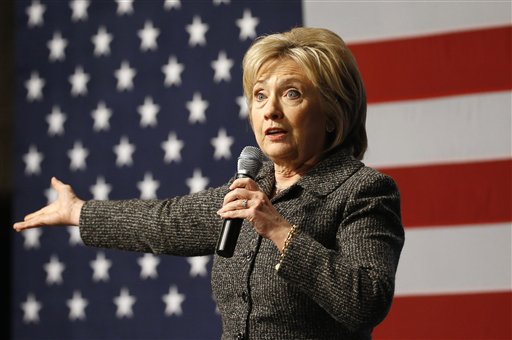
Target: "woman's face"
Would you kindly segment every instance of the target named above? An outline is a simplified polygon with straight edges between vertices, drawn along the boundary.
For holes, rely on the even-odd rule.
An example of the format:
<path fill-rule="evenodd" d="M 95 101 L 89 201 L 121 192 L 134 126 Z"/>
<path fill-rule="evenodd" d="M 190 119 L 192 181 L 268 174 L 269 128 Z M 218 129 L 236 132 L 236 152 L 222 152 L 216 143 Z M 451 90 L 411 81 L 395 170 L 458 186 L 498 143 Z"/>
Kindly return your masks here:
<path fill-rule="evenodd" d="M 259 72 L 252 92 L 251 123 L 258 145 L 262 150 L 274 163 L 285 166 L 300 167 L 306 164 L 315 164 L 324 149 L 326 134 L 326 118 L 321 105 L 322 101 L 320 93 L 296 62 L 290 59 L 280 59 L 266 62 Z"/>

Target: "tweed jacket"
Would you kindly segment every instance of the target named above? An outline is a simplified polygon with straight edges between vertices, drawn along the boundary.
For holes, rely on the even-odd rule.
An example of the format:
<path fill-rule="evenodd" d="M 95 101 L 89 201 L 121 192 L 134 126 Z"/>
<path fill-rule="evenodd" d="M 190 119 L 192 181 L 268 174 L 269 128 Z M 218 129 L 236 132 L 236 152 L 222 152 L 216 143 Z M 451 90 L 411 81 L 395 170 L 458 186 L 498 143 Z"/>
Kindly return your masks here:
<path fill-rule="evenodd" d="M 401 224 L 399 191 L 392 179 L 368 167 L 341 149 L 324 159 L 292 186 L 271 199 L 272 205 L 291 223 L 298 226 L 278 269 L 274 267 L 279 261 L 280 253 L 272 242 L 259 236 L 248 221 L 244 222 L 233 258 L 224 258 L 215 255 L 211 279 L 214 296 L 222 317 L 224 339 L 370 339 L 373 328 L 387 315 L 394 292 L 395 274 L 405 235 Z M 223 222 L 216 214 L 228 189 L 227 185 L 184 196 L 163 200 L 89 201 L 83 206 L 80 219 L 81 237 L 86 245 L 183 256 L 214 254 L 217 238 Z M 267 161 L 255 179 L 262 191 L 270 195 L 275 182 L 273 164 Z"/>

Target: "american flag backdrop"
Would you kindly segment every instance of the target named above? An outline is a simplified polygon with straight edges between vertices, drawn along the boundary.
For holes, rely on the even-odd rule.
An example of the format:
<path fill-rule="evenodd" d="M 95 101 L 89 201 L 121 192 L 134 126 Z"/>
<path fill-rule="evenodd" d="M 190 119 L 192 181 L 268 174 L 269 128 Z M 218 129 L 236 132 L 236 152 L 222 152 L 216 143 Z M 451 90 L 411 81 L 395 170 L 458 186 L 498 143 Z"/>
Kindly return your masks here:
<path fill-rule="evenodd" d="M 16 5 L 16 125 L 15 158 L 16 182 L 15 215 L 16 220 L 56 198 L 49 184 L 51 175 L 71 184 L 82 199 L 162 198 L 185 194 L 223 183 L 234 173 L 236 158 L 243 146 L 254 144 L 242 99 L 241 58 L 255 36 L 286 30 L 297 25 L 326 27 L 342 35 L 356 56 L 367 88 L 369 149 L 364 162 L 393 176 L 401 189 L 406 241 L 397 276 L 396 296 L 388 318 L 375 330 L 376 339 L 512 339 L 512 275 L 511 271 L 512 173 L 511 139 L 512 111 L 512 25 L 510 1 L 383 1 L 361 2 L 329 1 L 274 1 L 222 0 L 195 1 L 17 0 Z M 75 228 L 29 230 L 14 237 L 11 310 L 14 338 L 19 339 L 211 339 L 220 338 L 221 326 L 209 285 L 212 257 L 178 258 L 83 247 Z"/>
<path fill-rule="evenodd" d="M 235 173 L 237 157 L 243 147 L 254 143 L 247 120 L 247 110 L 242 96 L 241 61 L 243 54 L 257 35 L 281 31 L 302 23 L 301 3 L 297 1 L 278 2 L 232 1 L 56 1 L 17 1 L 17 170 L 16 217 L 21 218 L 25 213 L 54 199 L 55 193 L 50 189 L 49 178 L 54 175 L 73 185 L 78 195 L 86 199 L 162 198 L 186 194 L 222 184 Z M 212 257 L 174 258 L 86 248 L 82 245 L 76 228 L 57 230 L 31 230 L 15 239 L 13 313 L 15 338 L 78 338 L 89 339 L 137 338 L 146 339 L 169 338 L 220 338 L 221 324 L 211 294 L 209 273 Z"/>
<path fill-rule="evenodd" d="M 392 176 L 397 182 L 401 192 L 403 221 L 405 226 L 405 243 L 398 269 L 394 303 L 386 320 L 375 332 L 375 338 L 402 339 L 512 339 L 512 251 L 512 157 L 511 153 L 512 103 L 512 14 L 510 1 L 434 1 L 304 2 L 304 25 L 328 27 L 343 36 L 358 60 L 366 87 L 369 101 L 367 123 L 369 146 L 365 159 L 366 163 Z"/>

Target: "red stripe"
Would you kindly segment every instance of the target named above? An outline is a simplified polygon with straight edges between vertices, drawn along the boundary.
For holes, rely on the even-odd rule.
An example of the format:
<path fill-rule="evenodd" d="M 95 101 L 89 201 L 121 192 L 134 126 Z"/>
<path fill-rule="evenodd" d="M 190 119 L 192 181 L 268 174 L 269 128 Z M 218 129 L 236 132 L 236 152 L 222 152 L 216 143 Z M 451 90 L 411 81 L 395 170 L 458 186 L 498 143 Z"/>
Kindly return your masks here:
<path fill-rule="evenodd" d="M 512 26 L 484 29 L 431 36 L 392 40 L 373 43 L 350 44 L 350 48 L 355 55 L 361 70 L 366 87 L 369 102 L 382 102 L 425 98 L 482 92 L 508 90 L 512 88 L 512 59 L 511 55 L 512 45 Z"/>
<path fill-rule="evenodd" d="M 474 224 L 508 222 L 512 221 L 512 159 L 473 163 L 435 165 L 399 168 L 379 169 L 394 178 L 401 192 L 402 204 L 402 215 L 405 227 L 428 226 L 441 226 L 463 224 Z"/>
<path fill-rule="evenodd" d="M 512 313 L 512 292 L 499 293 L 412 297 L 395 297 L 390 313 L 385 321 L 375 329 L 374 339 L 505 339 L 512 339 L 511 327 Z"/>

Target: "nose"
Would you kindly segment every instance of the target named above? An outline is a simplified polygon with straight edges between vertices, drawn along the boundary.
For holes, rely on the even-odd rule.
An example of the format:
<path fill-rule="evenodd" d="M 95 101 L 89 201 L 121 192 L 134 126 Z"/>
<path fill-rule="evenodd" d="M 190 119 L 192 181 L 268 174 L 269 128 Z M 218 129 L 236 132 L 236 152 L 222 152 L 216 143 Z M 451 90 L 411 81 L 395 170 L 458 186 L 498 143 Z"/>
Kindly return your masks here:
<path fill-rule="evenodd" d="M 283 113 L 282 108 L 279 101 L 276 97 L 277 96 L 271 96 L 267 101 L 265 105 L 264 117 L 268 120 L 277 120 L 283 117 Z"/>

